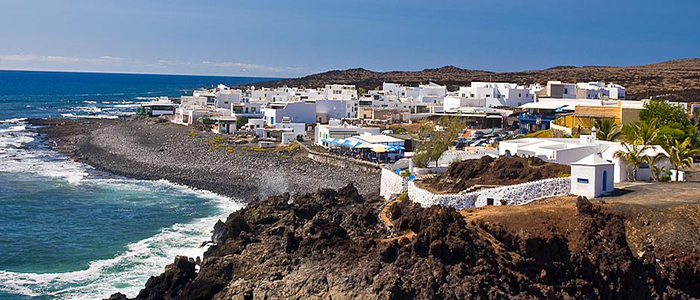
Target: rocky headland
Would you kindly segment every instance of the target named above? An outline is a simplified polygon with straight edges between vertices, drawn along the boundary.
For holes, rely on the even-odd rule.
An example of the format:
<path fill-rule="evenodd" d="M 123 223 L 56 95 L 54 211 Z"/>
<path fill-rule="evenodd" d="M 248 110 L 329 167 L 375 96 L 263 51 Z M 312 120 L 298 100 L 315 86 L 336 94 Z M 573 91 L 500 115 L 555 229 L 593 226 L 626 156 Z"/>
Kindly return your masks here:
<path fill-rule="evenodd" d="M 562 200 L 551 203 L 541 202 L 533 206 L 538 212 L 527 211 L 505 216 L 502 222 L 486 213 L 482 216 L 461 213 L 453 209 L 437 207 L 422 208 L 405 199 L 395 201 L 382 211 L 384 201 L 375 195 L 361 196 L 353 185 L 336 190 L 323 189 L 316 192 L 292 197 L 288 193 L 253 202 L 244 209 L 230 215 L 226 221 L 216 225 L 211 247 L 201 262 L 180 256 L 160 275 L 149 280 L 134 300 L 186 299 L 526 299 L 687 299 L 700 296 L 700 278 L 697 254 L 669 257 L 647 245 L 647 251 L 639 253 L 628 243 L 629 221 L 635 222 L 611 205 L 591 202 L 584 198 Z M 506 221 L 511 218 L 530 221 L 528 227 L 520 228 Z M 109 300 L 127 300 L 125 295 L 115 294 Z"/>

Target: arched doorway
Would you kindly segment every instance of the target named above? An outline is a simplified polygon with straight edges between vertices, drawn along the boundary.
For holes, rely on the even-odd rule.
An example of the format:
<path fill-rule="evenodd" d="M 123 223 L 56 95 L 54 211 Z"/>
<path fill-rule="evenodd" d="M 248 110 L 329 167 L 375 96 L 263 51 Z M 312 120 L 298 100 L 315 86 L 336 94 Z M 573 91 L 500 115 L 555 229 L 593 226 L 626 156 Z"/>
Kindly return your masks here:
<path fill-rule="evenodd" d="M 603 191 L 607 191 L 607 171 L 604 171 L 603 174 L 602 178 L 603 182 Z"/>

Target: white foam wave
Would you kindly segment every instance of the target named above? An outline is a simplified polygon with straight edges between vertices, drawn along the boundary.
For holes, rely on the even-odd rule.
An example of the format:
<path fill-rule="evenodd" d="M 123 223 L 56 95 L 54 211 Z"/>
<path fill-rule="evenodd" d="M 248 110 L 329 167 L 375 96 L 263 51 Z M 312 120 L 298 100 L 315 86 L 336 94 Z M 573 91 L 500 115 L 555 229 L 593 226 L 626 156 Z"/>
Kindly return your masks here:
<path fill-rule="evenodd" d="M 136 103 L 138 104 L 125 104 L 113 105 L 113 107 L 118 108 L 132 108 L 139 107 L 140 105 L 140 103 Z"/>
<path fill-rule="evenodd" d="M 12 119 L 0 120 L 0 124 L 21 123 L 20 122 L 26 121 L 26 118 L 16 118 Z"/>
<path fill-rule="evenodd" d="M 78 118 L 97 119 L 116 119 L 120 116 L 114 115 L 99 114 L 97 115 L 80 115 L 76 114 L 69 113 L 65 114 L 60 115 L 66 118 Z"/>
<path fill-rule="evenodd" d="M 40 145 L 36 145 L 30 150 L 25 146 L 35 140 L 37 134 L 31 131 L 27 130 L 27 124 L 21 121 L 13 123 L 7 123 L 0 125 L 0 172 L 10 172 L 34 174 L 40 176 L 65 179 L 72 184 L 76 184 L 88 175 L 87 170 L 88 166 L 73 161 L 67 160 L 54 151 Z"/>
<path fill-rule="evenodd" d="M 219 213 L 213 216 L 197 219 L 188 223 L 180 223 L 164 229 L 152 237 L 127 245 L 126 251 L 111 259 L 93 261 L 86 270 L 63 273 L 51 273 L 43 274 L 0 271 L 0 291 L 31 296 L 47 295 L 60 299 L 100 299 L 109 297 L 112 293 L 121 292 L 133 298 L 143 286 L 148 278 L 162 272 L 164 266 L 172 262 L 176 255 L 185 255 L 191 257 L 202 256 L 206 249 L 200 246 L 202 242 L 210 238 L 213 226 L 217 220 L 226 218 L 228 214 L 242 208 L 242 205 L 222 196 L 206 191 L 192 189 L 163 180 L 150 182 L 144 186 L 144 181 L 111 179 L 96 180 L 101 184 L 110 184 L 120 188 L 130 189 L 135 188 L 155 188 L 164 187 L 173 188 L 182 193 L 194 195 L 209 200 L 217 206 Z"/>

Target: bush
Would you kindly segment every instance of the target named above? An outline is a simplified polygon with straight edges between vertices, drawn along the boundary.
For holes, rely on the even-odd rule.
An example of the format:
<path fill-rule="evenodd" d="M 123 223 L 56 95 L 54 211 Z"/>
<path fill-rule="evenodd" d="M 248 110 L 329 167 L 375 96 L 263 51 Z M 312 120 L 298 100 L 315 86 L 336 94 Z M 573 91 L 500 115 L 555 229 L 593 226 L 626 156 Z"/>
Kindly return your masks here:
<path fill-rule="evenodd" d="M 429 156 L 427 152 L 421 151 L 422 152 L 415 153 L 415 154 L 412 159 L 413 162 L 416 167 L 423 168 L 427 167 L 428 163 L 430 160 Z"/>

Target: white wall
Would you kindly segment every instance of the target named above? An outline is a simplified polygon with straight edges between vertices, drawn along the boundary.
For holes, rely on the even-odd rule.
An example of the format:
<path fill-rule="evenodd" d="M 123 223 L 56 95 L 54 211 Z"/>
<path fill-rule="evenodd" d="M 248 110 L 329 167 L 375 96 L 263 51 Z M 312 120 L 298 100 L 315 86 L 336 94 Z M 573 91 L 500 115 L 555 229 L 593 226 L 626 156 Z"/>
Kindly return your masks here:
<path fill-rule="evenodd" d="M 608 165 L 597 165 L 593 166 L 579 165 L 571 165 L 571 193 L 577 195 L 584 196 L 590 198 L 595 198 L 614 190 L 614 164 Z M 589 182 L 579 182 L 587 180 Z M 605 177 L 603 173 L 607 174 Z M 605 178 L 605 185 L 604 182 L 604 176 Z"/>
<path fill-rule="evenodd" d="M 534 200 L 545 197 L 569 195 L 571 188 L 571 180 L 569 177 L 559 178 L 547 179 L 520 184 L 481 190 L 469 193 L 447 194 L 435 194 L 419 187 L 413 181 L 409 181 L 407 185 L 407 191 L 410 199 L 424 207 L 428 207 L 434 205 L 439 205 L 458 209 L 462 209 L 486 206 L 489 198 L 493 200 L 493 206 L 500 206 L 502 200 L 508 205 L 519 205 L 526 204 Z"/>
<path fill-rule="evenodd" d="M 357 118 L 358 100 L 316 100 L 316 114 L 325 114 L 327 119 L 336 118 L 334 119 L 351 118 Z"/>
<path fill-rule="evenodd" d="M 312 102 L 288 102 L 283 106 L 279 105 L 275 105 L 276 108 L 264 108 L 263 111 L 265 121 L 267 125 L 273 125 L 282 121 L 284 117 L 289 117 L 291 123 L 296 123 L 315 124 L 316 114 L 316 103 Z"/>
<path fill-rule="evenodd" d="M 381 172 L 380 195 L 381 196 L 388 200 L 393 196 L 401 194 L 407 192 L 407 180 L 398 174 L 394 173 L 396 172 L 385 168 L 382 168 Z"/>

